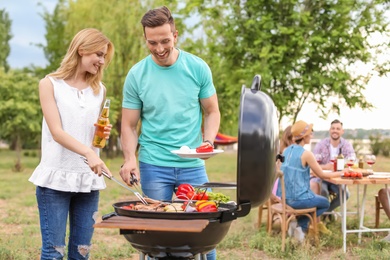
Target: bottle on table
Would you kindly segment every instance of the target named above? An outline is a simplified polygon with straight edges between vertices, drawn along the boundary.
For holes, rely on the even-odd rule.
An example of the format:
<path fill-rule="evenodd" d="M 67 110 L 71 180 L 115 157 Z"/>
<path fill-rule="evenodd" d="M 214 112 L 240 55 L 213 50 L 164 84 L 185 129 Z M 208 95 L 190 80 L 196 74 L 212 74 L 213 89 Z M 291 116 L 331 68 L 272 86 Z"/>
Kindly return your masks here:
<path fill-rule="evenodd" d="M 339 153 L 336 159 L 337 163 L 337 169 L 335 170 L 340 171 L 344 170 L 345 164 L 345 162 L 344 157 L 342 153 L 342 149 L 340 147 L 339 152 Z"/>
<path fill-rule="evenodd" d="M 104 127 L 109 124 L 109 116 L 110 100 L 106 98 L 103 108 L 96 124 L 95 125 L 95 132 L 93 140 L 93 146 L 98 148 L 102 148 L 106 145 L 106 141 L 104 133 Z"/>
<path fill-rule="evenodd" d="M 337 156 L 332 156 L 331 154 L 331 158 L 330 161 L 333 165 L 333 171 L 337 171 Z"/>
<path fill-rule="evenodd" d="M 363 156 L 361 156 L 359 157 L 358 168 L 363 169 L 364 167 L 364 163 Z"/>

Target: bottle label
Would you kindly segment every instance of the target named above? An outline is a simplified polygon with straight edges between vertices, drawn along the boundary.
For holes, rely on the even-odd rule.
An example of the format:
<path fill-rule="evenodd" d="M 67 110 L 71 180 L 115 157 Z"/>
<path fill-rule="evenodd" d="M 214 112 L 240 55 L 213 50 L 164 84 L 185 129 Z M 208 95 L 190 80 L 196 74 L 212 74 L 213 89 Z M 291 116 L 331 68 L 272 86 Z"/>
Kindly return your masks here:
<path fill-rule="evenodd" d="M 344 170 L 345 162 L 344 163 L 344 158 L 338 158 L 337 161 L 337 171 L 341 171 Z"/>

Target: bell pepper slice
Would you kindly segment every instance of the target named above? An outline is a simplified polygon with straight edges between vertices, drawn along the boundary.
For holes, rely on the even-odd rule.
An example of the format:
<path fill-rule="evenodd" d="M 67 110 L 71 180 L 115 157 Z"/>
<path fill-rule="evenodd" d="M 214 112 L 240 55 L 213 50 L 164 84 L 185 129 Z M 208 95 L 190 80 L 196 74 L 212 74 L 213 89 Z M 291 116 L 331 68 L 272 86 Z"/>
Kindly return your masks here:
<path fill-rule="evenodd" d="M 217 208 L 216 203 L 213 201 L 201 201 L 201 203 L 196 203 L 196 208 L 197 206 L 198 211 L 205 207 L 210 206 L 215 206 L 213 207 Z"/>
<path fill-rule="evenodd" d="M 211 204 L 209 204 L 202 207 L 203 208 L 198 209 L 198 212 L 217 212 L 218 210 L 216 206 Z"/>
<path fill-rule="evenodd" d="M 196 148 L 196 152 L 199 153 L 204 153 L 213 152 L 214 150 L 213 146 L 208 143 L 205 144 L 200 146 Z"/>
<path fill-rule="evenodd" d="M 207 200 L 199 200 L 194 204 L 197 206 L 201 205 L 200 204 L 208 202 Z"/>

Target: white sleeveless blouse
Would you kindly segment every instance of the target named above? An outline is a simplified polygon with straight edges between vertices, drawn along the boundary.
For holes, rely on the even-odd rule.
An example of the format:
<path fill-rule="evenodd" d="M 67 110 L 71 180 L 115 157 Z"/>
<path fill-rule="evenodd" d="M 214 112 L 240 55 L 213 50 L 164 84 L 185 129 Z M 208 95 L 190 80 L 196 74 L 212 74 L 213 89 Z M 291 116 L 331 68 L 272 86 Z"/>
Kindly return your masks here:
<path fill-rule="evenodd" d="M 106 186 L 103 175 L 100 177 L 93 172 L 78 154 L 66 149 L 54 140 L 44 118 L 43 117 L 42 130 L 42 157 L 40 162 L 29 179 L 35 185 L 65 192 L 87 192 L 104 189 Z M 90 147 L 99 155 L 99 149 L 92 146 L 93 136 L 96 122 L 100 112 L 101 106 L 104 96 L 103 86 L 101 86 L 101 91 L 95 96 L 91 87 L 86 88 L 82 90 L 69 86 L 64 80 L 49 77 L 54 87 L 54 96 L 60 116 L 63 130 L 80 142 Z"/>

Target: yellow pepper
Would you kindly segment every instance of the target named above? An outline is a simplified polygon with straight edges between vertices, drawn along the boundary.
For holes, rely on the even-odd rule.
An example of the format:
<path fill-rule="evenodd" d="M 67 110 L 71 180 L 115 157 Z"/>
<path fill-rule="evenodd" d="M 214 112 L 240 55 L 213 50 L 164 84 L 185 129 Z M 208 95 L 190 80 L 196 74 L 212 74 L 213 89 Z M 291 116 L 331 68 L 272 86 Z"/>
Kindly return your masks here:
<path fill-rule="evenodd" d="M 215 202 L 213 201 L 198 201 L 197 203 L 196 201 L 196 206 L 198 210 L 200 210 L 204 207 L 210 205 L 217 207 Z"/>

